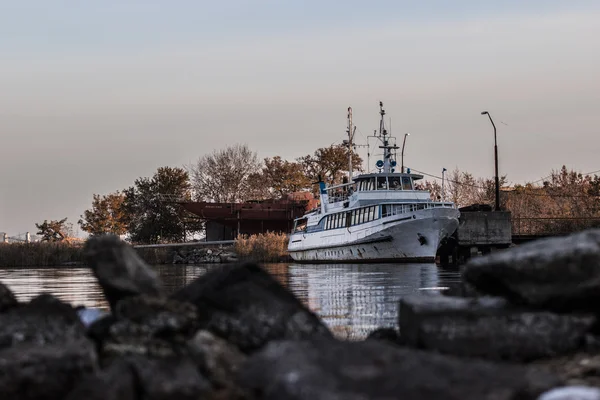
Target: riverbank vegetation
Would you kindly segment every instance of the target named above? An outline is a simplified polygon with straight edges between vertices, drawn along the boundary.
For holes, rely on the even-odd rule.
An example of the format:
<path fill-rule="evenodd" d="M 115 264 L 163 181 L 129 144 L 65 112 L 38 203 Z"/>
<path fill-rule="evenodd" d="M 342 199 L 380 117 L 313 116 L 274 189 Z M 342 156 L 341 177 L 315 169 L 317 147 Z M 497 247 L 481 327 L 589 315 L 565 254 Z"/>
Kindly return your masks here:
<path fill-rule="evenodd" d="M 0 266 L 4 268 L 23 267 L 65 266 L 70 265 L 80 265 L 83 261 L 83 245 L 80 243 L 58 242 L 35 242 L 31 243 L 0 243 Z"/>
<path fill-rule="evenodd" d="M 234 246 L 235 252 L 239 259 L 258 262 L 274 262 L 287 261 L 289 256 L 287 250 L 288 242 L 288 238 L 287 234 L 281 233 L 268 232 L 264 234 L 250 235 L 239 235 Z"/>
<path fill-rule="evenodd" d="M 291 160 L 284 160 L 280 156 L 268 157 L 261 161 L 248 146 L 236 144 L 202 156 L 194 164 L 181 167 L 161 167 L 150 177 L 137 178 L 131 187 L 104 195 L 94 194 L 91 208 L 83 213 L 79 222 L 81 229 L 93 236 L 108 233 L 123 235 L 136 244 L 170 243 L 183 242 L 193 237 L 201 237 L 204 230 L 204 221 L 184 210 L 180 203 L 186 201 L 219 202 L 239 202 L 282 198 L 296 192 L 308 192 L 318 196 L 316 181 L 322 179 L 329 184 L 342 183 L 348 174 L 348 147 L 342 144 L 317 149 L 314 153 Z M 512 212 L 513 232 L 524 234 L 548 234 L 565 233 L 600 225 L 600 176 L 580 173 L 563 166 L 542 179 L 524 184 L 511 184 L 506 175 L 500 177 L 500 203 L 503 210 Z M 421 172 L 413 168 L 411 172 L 424 175 L 424 179 L 417 181 L 418 188 L 430 190 L 432 200 L 446 199 L 461 207 L 475 204 L 493 207 L 495 200 L 495 183 L 492 177 L 478 177 L 456 168 L 445 175 L 443 192 L 441 177 Z M 361 171 L 363 162 L 359 155 L 353 152 L 353 171 Z M 240 246 L 246 246 L 246 241 L 259 245 L 259 240 L 247 237 Z M 265 257 L 271 257 L 271 249 L 265 248 L 256 252 L 266 251 Z M 55 235 L 45 235 L 51 240 L 61 240 Z"/>

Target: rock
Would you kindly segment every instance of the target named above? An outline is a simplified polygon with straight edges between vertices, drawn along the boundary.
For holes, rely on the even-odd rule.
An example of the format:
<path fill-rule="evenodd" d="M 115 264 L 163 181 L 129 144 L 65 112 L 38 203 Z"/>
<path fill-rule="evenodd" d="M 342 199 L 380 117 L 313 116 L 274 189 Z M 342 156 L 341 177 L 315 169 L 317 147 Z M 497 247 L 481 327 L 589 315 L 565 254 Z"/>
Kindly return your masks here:
<path fill-rule="evenodd" d="M 177 253 L 176 252 L 173 258 L 173 264 L 180 264 L 184 262 L 184 258 L 182 257 Z"/>
<path fill-rule="evenodd" d="M 486 256 L 473 259 L 466 264 L 463 271 L 463 279 L 478 291 L 491 295 L 504 297 L 515 303 L 562 312 L 570 312 L 578 310 L 599 312 L 600 295 L 600 230 L 595 229 L 573 234 L 569 236 L 538 240 Z"/>
<path fill-rule="evenodd" d="M 140 296 L 126 298 L 118 303 L 115 311 L 115 315 L 118 320 L 126 320 L 144 326 L 144 330 L 153 336 L 159 336 L 163 337 L 176 335 L 191 336 L 198 328 L 197 312 L 196 307 L 192 304 L 161 298 L 154 298 L 146 296 Z"/>
<path fill-rule="evenodd" d="M 579 353 L 569 354 L 557 357 L 547 358 L 534 361 L 530 365 L 536 368 L 545 370 L 556 375 L 567 385 L 585 385 L 589 386 L 600 387 L 600 355 L 596 352 L 591 353 L 585 352 L 577 352 Z"/>
<path fill-rule="evenodd" d="M 392 328 L 380 328 L 373 331 L 367 336 L 366 340 L 383 340 L 393 344 L 400 345 L 404 344 L 397 330 Z"/>
<path fill-rule="evenodd" d="M 271 343 L 261 351 L 253 355 L 241 367 L 238 376 L 238 385 L 249 393 L 254 393 L 256 400 L 286 399 L 301 400 L 357 400 L 398 399 L 407 400 L 438 399 L 461 400 L 468 399 L 485 400 L 534 399 L 543 392 L 560 384 L 559 380 L 550 374 L 515 365 L 496 364 L 480 360 L 467 360 L 390 345 L 381 341 L 344 342 L 319 338 L 305 341 L 281 341 Z"/>
<path fill-rule="evenodd" d="M 300 339 L 317 335 L 332 336 L 329 331 L 316 315 L 306 308 L 292 293 L 282 286 L 264 270 L 253 263 L 234 266 L 225 266 L 208 272 L 172 295 L 173 299 L 195 304 L 198 310 L 200 327 L 234 344 L 246 353 L 259 349 L 272 340 L 289 339 Z"/>
<path fill-rule="evenodd" d="M 119 301 L 127 296 L 144 295 L 159 297 L 163 294 L 158 274 L 140 258 L 133 248 L 115 236 L 108 235 L 106 236 L 93 237 L 87 241 L 84 250 L 88 264 L 90 265 L 102 288 L 105 296 L 113 311 Z"/>
<path fill-rule="evenodd" d="M 82 380 L 68 395 L 64 400 L 79 400 L 83 399 L 90 400 L 124 400 L 139 399 L 137 381 L 133 368 L 129 363 L 123 360 L 118 360 L 103 370 Z"/>
<path fill-rule="evenodd" d="M 96 365 L 96 357 L 93 347 L 89 341 L 80 341 L 41 345 L 26 343 L 22 343 L 7 349 L 0 350 L 0 391 L 2 400 L 30 400 L 61 399 L 66 395 L 78 384 L 81 379 L 94 372 Z"/>
<path fill-rule="evenodd" d="M 85 327 L 79 318 L 74 308 L 49 294 L 42 294 L 29 302 L 10 309 L 4 313 L 0 313 L 0 349 L 24 342 L 39 344 L 62 343 L 85 339 L 86 335 Z"/>
<path fill-rule="evenodd" d="M 207 377 L 215 390 L 220 390 L 222 393 L 221 398 L 225 398 L 229 399 L 241 396 L 235 382 L 235 376 L 240 365 L 246 360 L 246 356 L 239 351 L 236 347 L 206 331 L 199 331 L 189 343 L 189 353 L 203 375 Z"/>
<path fill-rule="evenodd" d="M 165 400 L 169 399 L 186 400 L 196 400 L 208 397 L 212 390 L 211 386 L 207 379 L 200 375 L 193 362 L 188 357 L 179 357 L 155 359 L 140 357 L 132 357 L 131 361 L 138 383 L 138 398 L 145 400 Z"/>
<path fill-rule="evenodd" d="M 0 312 L 3 312 L 18 305 L 18 302 L 15 296 L 9 288 L 0 282 Z"/>
<path fill-rule="evenodd" d="M 92 400 L 125 400 L 136 399 L 145 400 L 180 399 L 185 400 L 211 398 L 207 396 L 212 390 L 209 382 L 201 376 L 190 359 L 181 357 L 156 359 L 141 357 L 128 357 L 116 361 L 103 370 L 81 382 L 70 394 L 67 400 L 87 399 Z"/>
<path fill-rule="evenodd" d="M 173 300 L 143 296 L 125 298 L 118 303 L 114 314 L 110 317 L 99 320 L 90 327 L 89 334 L 99 345 L 103 359 L 108 358 L 120 357 L 126 355 L 149 355 L 157 357 L 164 357 L 176 355 L 184 350 L 188 340 L 192 338 L 198 328 L 197 311 L 193 304 L 183 303 Z"/>
<path fill-rule="evenodd" d="M 596 322 L 596 317 L 591 315 L 561 315 L 550 312 L 524 310 L 507 307 L 506 301 L 501 298 L 460 298 L 435 295 L 414 295 L 401 299 L 399 309 L 399 324 L 403 341 L 410 346 L 464 357 L 481 357 L 494 360 L 527 361 L 576 351 L 584 346 L 586 336 Z"/>
<path fill-rule="evenodd" d="M 537 400 L 600 400 L 600 389 L 591 387 L 581 386 L 568 386 L 566 387 L 556 388 L 542 394 Z"/>

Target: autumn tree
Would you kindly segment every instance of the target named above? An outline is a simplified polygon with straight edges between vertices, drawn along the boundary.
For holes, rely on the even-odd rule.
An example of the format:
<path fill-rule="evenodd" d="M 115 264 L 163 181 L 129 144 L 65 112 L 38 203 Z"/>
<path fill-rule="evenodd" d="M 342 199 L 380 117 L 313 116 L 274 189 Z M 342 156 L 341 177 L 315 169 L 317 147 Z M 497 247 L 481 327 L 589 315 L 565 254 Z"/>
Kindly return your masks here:
<path fill-rule="evenodd" d="M 251 199 L 252 195 L 256 195 L 255 185 L 264 185 L 256 174 L 260 174 L 262 165 L 256 153 L 250 150 L 247 145 L 236 144 L 203 156 L 194 164 L 189 167 L 192 187 L 195 199 L 199 201 L 224 202 L 240 202 Z"/>
<path fill-rule="evenodd" d="M 347 146 L 341 144 L 317 149 L 314 154 L 301 157 L 296 160 L 300 165 L 305 176 L 312 182 L 317 181 L 319 174 L 326 181 L 331 184 L 341 183 L 343 176 L 348 174 L 349 154 L 349 150 Z M 362 171 L 362 159 L 354 150 L 352 154 L 353 171 Z"/>
<path fill-rule="evenodd" d="M 135 181 L 134 185 L 124 191 L 123 212 L 129 215 L 129 221 L 127 229 L 133 242 L 149 243 L 170 242 L 180 242 L 184 240 L 187 231 L 196 231 L 200 229 L 198 222 L 188 218 L 189 214 L 176 201 L 191 200 L 191 189 L 188 174 L 183 168 L 160 167 L 152 178 L 140 178 Z"/>
<path fill-rule="evenodd" d="M 51 242 L 61 241 L 68 236 L 67 231 L 67 218 L 60 220 L 44 220 L 44 222 L 39 224 L 37 222 L 35 225 L 38 230 L 37 235 L 42 236 L 41 240 L 42 242 L 46 241 Z"/>
<path fill-rule="evenodd" d="M 93 196 L 93 200 L 91 209 L 86 210 L 78 222 L 82 230 L 87 232 L 92 235 L 110 234 L 119 235 L 123 235 L 127 233 L 127 228 L 129 221 L 128 215 L 125 211 L 123 205 L 125 198 L 125 194 L 117 192 L 102 196 L 95 194 Z"/>
<path fill-rule="evenodd" d="M 291 162 L 284 160 L 279 156 L 272 158 L 265 158 L 262 173 L 264 181 L 278 197 L 291 193 L 307 189 L 310 189 L 310 180 L 306 175 L 301 164 L 297 162 Z"/>

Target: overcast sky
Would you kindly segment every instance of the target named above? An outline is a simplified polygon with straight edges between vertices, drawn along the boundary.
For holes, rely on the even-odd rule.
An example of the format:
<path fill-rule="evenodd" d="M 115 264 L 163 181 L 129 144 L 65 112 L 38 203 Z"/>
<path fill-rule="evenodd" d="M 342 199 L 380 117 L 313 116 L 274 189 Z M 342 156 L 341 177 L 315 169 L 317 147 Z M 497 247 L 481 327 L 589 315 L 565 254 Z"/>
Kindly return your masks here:
<path fill-rule="evenodd" d="M 292 159 L 345 139 L 346 107 L 353 106 L 358 144 L 378 126 L 378 102 L 383 100 L 395 137 L 411 132 L 406 144 L 405 166 L 438 175 L 442 168 L 467 170 L 478 176 L 493 176 L 493 129 L 481 110 L 489 110 L 497 125 L 500 171 L 513 183 L 537 180 L 563 164 L 582 172 L 600 170 L 600 1 L 513 0 L 361 1 L 271 0 L 202 1 L 196 0 L 15 1 L 0 0 L 0 230 L 13 234 L 35 230 L 34 222 L 67 217 L 73 224 L 91 203 L 93 193 L 104 194 L 130 186 L 138 176 L 151 176 L 159 166 L 182 166 L 217 148 L 238 142 L 246 143 L 262 157 L 278 155 Z"/>

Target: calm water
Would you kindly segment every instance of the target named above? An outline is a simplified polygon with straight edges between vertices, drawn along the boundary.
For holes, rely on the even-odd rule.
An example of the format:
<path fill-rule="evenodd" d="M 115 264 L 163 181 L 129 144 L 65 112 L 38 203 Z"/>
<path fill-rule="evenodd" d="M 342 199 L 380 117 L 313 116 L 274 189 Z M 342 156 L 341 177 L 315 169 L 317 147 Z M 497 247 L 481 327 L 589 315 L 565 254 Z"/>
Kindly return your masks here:
<path fill-rule="evenodd" d="M 444 270 L 434 264 L 428 264 L 320 265 L 273 264 L 264 266 L 281 283 L 287 287 L 307 306 L 319 315 L 336 335 L 343 338 L 361 338 L 377 327 L 396 325 L 398 300 L 405 295 L 434 290 L 460 280 L 457 270 Z M 36 269 L 0 269 L 0 280 L 11 288 L 20 300 L 26 301 L 42 292 L 48 292 L 75 305 L 81 304 L 90 307 L 108 308 L 101 290 L 89 268 L 40 268 Z M 195 266 L 164 265 L 156 267 L 167 290 L 172 292 L 219 265 Z"/>

